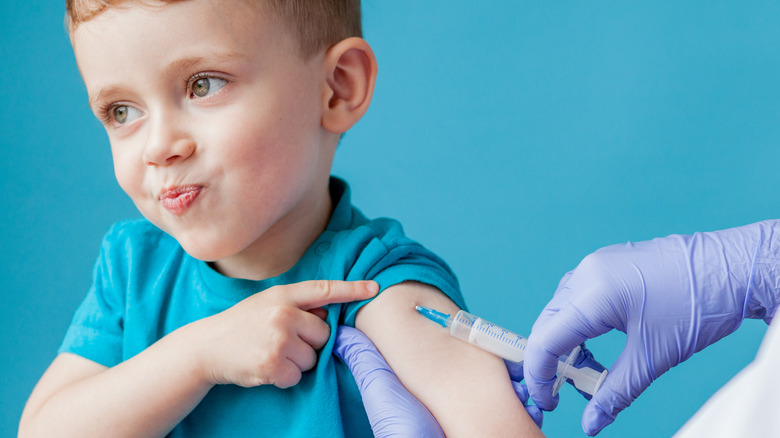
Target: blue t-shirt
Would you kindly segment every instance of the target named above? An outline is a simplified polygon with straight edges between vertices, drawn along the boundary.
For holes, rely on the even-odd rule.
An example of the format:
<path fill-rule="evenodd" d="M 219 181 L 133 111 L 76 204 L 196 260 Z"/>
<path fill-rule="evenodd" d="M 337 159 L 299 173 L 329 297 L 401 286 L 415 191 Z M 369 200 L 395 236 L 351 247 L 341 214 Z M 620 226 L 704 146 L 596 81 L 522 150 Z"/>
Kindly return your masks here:
<path fill-rule="evenodd" d="M 369 220 L 351 204 L 349 188 L 343 181 L 332 177 L 330 189 L 335 208 L 327 228 L 309 248 L 294 267 L 277 277 L 256 281 L 225 277 L 203 262 L 189 256 L 173 238 L 145 220 L 124 221 L 113 226 L 104 238 L 94 270 L 92 287 L 76 312 L 59 351 L 73 353 L 109 367 L 131 358 L 177 328 L 227 309 L 245 298 L 274 286 L 315 279 L 348 280 L 372 279 L 378 282 L 381 290 L 404 281 L 416 281 L 432 285 L 447 295 L 461 308 L 465 307 L 455 275 L 442 259 L 405 236 L 399 222 L 388 219 Z M 278 437 L 341 436 L 372 436 L 354 379 L 346 366 L 331 354 L 336 330 L 332 330 L 330 338 L 320 353 L 315 368 L 304 373 L 299 384 L 287 389 L 268 386 L 248 388 L 231 385 L 216 385 L 194 410 L 168 435 L 173 437 L 266 436 Z M 328 305 L 327 323 L 333 328 L 338 324 L 354 326 L 356 313 L 367 301 Z"/>

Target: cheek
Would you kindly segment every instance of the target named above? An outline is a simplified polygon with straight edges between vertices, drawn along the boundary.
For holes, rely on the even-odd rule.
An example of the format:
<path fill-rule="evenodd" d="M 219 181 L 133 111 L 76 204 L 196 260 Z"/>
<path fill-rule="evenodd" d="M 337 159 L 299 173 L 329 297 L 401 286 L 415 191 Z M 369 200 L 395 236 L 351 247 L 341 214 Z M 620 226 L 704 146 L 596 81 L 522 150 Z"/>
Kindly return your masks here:
<path fill-rule="evenodd" d="M 226 165 L 244 168 L 250 167 L 267 172 L 276 167 L 284 167 L 298 161 L 300 157 L 302 146 L 307 141 L 305 131 L 297 126 L 290 126 L 283 114 L 257 114 L 253 117 L 244 112 L 225 119 L 223 124 L 219 127 L 215 126 L 209 134 L 208 144 L 219 145 L 219 155 Z M 212 153 L 213 148 L 209 147 L 208 154 Z"/>
<path fill-rule="evenodd" d="M 136 196 L 140 191 L 142 176 L 139 172 L 134 164 L 129 157 L 114 152 L 113 155 L 114 171 L 116 179 L 119 185 L 125 193 L 132 197 Z"/>
<path fill-rule="evenodd" d="M 320 113 L 316 104 L 316 93 L 306 92 L 295 87 L 289 87 L 283 84 L 277 89 L 248 94 L 241 102 L 237 102 L 229 112 L 220 115 L 220 123 L 214 123 L 210 128 L 210 138 L 222 142 L 228 141 L 231 148 L 244 148 L 239 153 L 255 153 L 247 149 L 247 146 L 253 144 L 266 150 L 262 153 L 273 154 L 286 151 L 295 154 L 302 146 L 313 143 L 320 124 Z"/>

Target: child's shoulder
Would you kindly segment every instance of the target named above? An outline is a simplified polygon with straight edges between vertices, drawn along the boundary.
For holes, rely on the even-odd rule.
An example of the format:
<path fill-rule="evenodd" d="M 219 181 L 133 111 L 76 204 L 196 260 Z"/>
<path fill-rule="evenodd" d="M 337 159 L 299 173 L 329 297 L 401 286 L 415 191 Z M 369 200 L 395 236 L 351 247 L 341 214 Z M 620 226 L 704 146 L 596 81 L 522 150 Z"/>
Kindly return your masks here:
<path fill-rule="evenodd" d="M 351 222 L 348 226 L 338 229 L 331 228 L 330 230 L 333 234 L 331 239 L 335 245 L 345 248 L 349 251 L 350 249 L 359 253 L 367 247 L 379 244 L 389 249 L 401 245 L 409 244 L 414 242 L 406 236 L 403 228 L 400 222 L 394 219 L 384 217 L 371 219 L 366 218 L 358 209 L 353 206 L 351 213 Z"/>

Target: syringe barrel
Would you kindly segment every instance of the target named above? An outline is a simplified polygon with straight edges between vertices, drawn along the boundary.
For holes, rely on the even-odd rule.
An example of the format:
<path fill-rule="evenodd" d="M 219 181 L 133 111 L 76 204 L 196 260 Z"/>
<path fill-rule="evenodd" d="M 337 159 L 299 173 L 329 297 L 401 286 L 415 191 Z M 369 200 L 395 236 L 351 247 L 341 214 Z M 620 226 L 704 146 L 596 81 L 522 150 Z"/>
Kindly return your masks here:
<path fill-rule="evenodd" d="M 450 328 L 451 335 L 477 346 L 491 353 L 511 361 L 520 363 L 523 362 L 527 339 L 510 331 L 486 321 L 476 316 L 461 310 L 453 317 Z"/>
<path fill-rule="evenodd" d="M 429 319 L 445 327 L 449 327 L 451 335 L 507 360 L 518 363 L 522 363 L 527 345 L 527 339 L 469 313 L 461 310 L 453 317 L 430 308 L 420 306 L 416 306 L 416 310 Z M 560 357 L 558 365 L 558 376 L 553 386 L 553 397 L 557 394 L 564 382 L 568 379 L 572 380 L 576 388 L 591 395 L 595 393 L 607 375 L 606 369 L 601 372 L 588 367 L 576 368 L 573 363 L 580 357 L 581 347 L 577 346 L 567 355 Z"/>

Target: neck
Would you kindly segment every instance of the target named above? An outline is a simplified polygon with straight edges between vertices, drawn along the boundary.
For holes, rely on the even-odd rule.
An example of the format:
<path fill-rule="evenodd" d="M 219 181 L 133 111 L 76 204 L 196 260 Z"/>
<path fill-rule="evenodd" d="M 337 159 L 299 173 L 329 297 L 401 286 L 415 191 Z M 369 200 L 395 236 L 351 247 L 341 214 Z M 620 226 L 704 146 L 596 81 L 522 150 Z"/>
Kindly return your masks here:
<path fill-rule="evenodd" d="M 328 185 L 324 184 L 324 194 L 315 197 L 310 201 L 301 206 L 298 211 L 277 223 L 263 235 L 263 237 L 238 254 L 212 263 L 212 267 L 222 274 L 229 277 L 256 280 L 262 280 L 280 275 L 292 268 L 326 228 L 332 214 L 333 207 Z"/>

